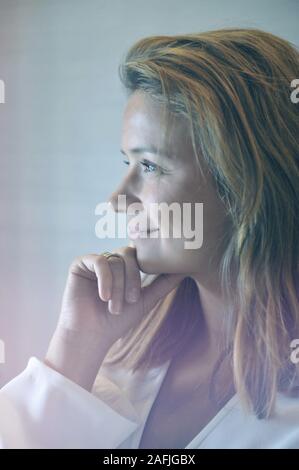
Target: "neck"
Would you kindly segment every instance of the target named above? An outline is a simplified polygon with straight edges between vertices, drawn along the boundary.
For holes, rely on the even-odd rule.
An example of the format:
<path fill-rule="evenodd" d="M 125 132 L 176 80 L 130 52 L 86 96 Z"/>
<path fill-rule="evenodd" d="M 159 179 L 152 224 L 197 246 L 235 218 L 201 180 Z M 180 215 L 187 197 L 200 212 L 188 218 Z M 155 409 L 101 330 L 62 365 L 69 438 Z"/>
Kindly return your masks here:
<path fill-rule="evenodd" d="M 190 276 L 195 282 L 197 286 L 204 319 L 205 329 L 205 343 L 207 352 L 217 356 L 222 352 L 227 345 L 226 341 L 230 318 L 229 315 L 232 309 L 232 299 L 227 298 L 227 297 L 220 287 L 220 279 L 216 282 L 202 282 L 196 274 L 191 274 Z"/>

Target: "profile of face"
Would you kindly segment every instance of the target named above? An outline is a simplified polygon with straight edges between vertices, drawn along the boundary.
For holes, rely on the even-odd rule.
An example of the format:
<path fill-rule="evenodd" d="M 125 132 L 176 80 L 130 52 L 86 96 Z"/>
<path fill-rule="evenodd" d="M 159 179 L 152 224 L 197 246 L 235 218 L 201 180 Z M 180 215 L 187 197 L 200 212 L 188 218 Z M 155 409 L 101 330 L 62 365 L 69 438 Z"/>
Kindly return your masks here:
<path fill-rule="evenodd" d="M 168 111 L 166 117 L 161 104 L 156 101 L 146 93 L 139 90 L 131 94 L 126 104 L 123 116 L 121 147 L 122 152 L 125 156 L 125 162 L 128 166 L 125 176 L 109 199 L 115 212 L 126 212 L 129 220 L 128 227 L 139 228 L 139 230 L 150 229 L 151 233 L 135 235 L 131 236 L 131 242 L 136 248 L 137 261 L 142 271 L 149 274 L 170 273 L 184 273 L 188 275 L 195 273 L 201 278 L 213 275 L 223 251 L 223 236 L 229 225 L 229 221 L 223 204 L 217 194 L 213 178 L 202 163 L 202 174 L 200 171 L 193 148 L 188 124 L 186 119 Z M 202 230 L 202 242 L 199 248 L 187 248 L 185 242 L 192 241 L 185 236 L 183 215 L 184 209 L 183 203 L 188 205 L 191 210 L 186 217 L 191 224 L 190 229 Z M 161 216 L 153 207 L 159 207 L 162 202 L 169 207 L 174 203 L 181 208 L 181 218 Z M 202 203 L 202 218 L 198 219 L 199 212 L 195 209 L 195 203 Z M 138 212 L 129 213 L 132 204 L 139 208 Z M 124 196 L 125 204 L 120 204 L 120 195 Z M 180 223 L 181 232 L 174 232 L 179 228 L 173 226 Z M 174 236 L 175 233 L 181 233 L 180 237 Z"/>

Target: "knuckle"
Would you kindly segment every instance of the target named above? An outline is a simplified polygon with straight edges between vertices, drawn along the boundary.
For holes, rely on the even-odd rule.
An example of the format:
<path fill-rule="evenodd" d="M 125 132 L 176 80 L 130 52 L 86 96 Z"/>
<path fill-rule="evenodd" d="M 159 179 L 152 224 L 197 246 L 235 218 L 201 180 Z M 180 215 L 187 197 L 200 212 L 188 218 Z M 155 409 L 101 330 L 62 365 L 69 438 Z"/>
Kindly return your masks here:
<path fill-rule="evenodd" d="M 107 263 L 109 261 L 103 254 L 99 254 L 96 258 L 95 260 L 95 264 L 99 264 L 98 265 L 103 263 Z"/>
<path fill-rule="evenodd" d="M 107 258 L 107 257 L 103 255 L 99 255 L 95 263 L 97 266 L 102 267 L 104 264 L 110 266 L 111 270 L 116 273 L 120 272 L 122 271 L 124 262 L 121 256 L 112 254 L 114 255 Z"/>
<path fill-rule="evenodd" d="M 135 253 L 136 249 L 132 247 L 128 246 L 125 246 L 123 249 L 123 253 L 128 256 L 133 256 Z"/>
<path fill-rule="evenodd" d="M 79 268 L 81 266 L 82 262 L 82 256 L 78 256 L 74 258 L 73 259 L 70 264 L 68 269 L 69 273 L 70 273 L 77 268 Z"/>
<path fill-rule="evenodd" d="M 123 258 L 117 256 L 113 257 L 115 256 L 108 258 L 108 262 L 116 273 L 122 273 L 124 270 L 124 262 Z"/>
<path fill-rule="evenodd" d="M 100 256 L 98 256 L 94 261 L 94 266 L 98 268 L 100 271 L 102 268 L 104 264 L 105 266 L 106 260 L 104 260 L 104 257 Z"/>

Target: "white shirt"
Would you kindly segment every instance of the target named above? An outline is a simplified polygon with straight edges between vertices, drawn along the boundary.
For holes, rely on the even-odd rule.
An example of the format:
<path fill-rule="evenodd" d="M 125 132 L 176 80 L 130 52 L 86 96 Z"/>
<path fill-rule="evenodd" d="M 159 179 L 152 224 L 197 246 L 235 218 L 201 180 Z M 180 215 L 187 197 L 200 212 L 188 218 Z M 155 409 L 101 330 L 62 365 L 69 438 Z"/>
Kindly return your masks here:
<path fill-rule="evenodd" d="M 160 367 L 152 369 L 145 374 L 140 372 L 132 373 L 118 366 L 103 364 L 99 371 L 91 394 L 82 388 L 46 365 L 33 356 L 24 371 L 12 380 L 0 390 L 0 448 L 72 448 L 137 449 L 140 441 L 145 423 L 171 361 Z M 246 414 L 242 409 L 236 394 L 185 448 L 189 449 L 246 448 L 260 448 L 264 449 L 277 448 L 299 448 L 299 398 L 291 398 L 278 393 L 275 416 L 268 420 L 258 420 L 254 415 Z"/>

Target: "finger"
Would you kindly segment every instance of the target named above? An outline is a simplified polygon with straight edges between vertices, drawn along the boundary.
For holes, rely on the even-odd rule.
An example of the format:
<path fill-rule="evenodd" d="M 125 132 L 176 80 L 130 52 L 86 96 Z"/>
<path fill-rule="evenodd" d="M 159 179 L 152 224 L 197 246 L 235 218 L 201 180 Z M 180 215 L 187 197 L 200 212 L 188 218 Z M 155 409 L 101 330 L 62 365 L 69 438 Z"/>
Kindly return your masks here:
<path fill-rule="evenodd" d="M 123 258 L 120 256 L 111 256 L 108 260 L 112 274 L 113 279 L 112 284 L 112 295 L 109 301 L 108 306 L 110 313 L 117 314 L 121 312 L 124 301 L 125 281 L 125 266 Z"/>
<path fill-rule="evenodd" d="M 136 249 L 128 246 L 123 250 L 123 258 L 125 265 L 125 297 L 127 302 L 132 303 L 138 301 L 140 297 L 141 293 L 141 278 L 139 268 L 136 257 Z"/>
<path fill-rule="evenodd" d="M 108 260 L 105 256 L 101 255 L 97 255 L 95 259 L 93 264 L 94 266 L 94 270 L 97 276 L 99 296 L 103 301 L 107 301 L 111 298 L 112 294 L 113 277 Z"/>
<path fill-rule="evenodd" d="M 145 313 L 147 313 L 152 310 L 159 300 L 163 298 L 176 287 L 180 284 L 180 282 L 187 276 L 184 274 L 161 274 L 149 285 L 142 289 L 143 300 Z"/>

